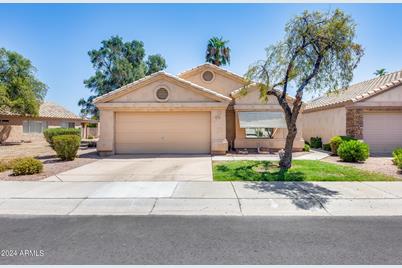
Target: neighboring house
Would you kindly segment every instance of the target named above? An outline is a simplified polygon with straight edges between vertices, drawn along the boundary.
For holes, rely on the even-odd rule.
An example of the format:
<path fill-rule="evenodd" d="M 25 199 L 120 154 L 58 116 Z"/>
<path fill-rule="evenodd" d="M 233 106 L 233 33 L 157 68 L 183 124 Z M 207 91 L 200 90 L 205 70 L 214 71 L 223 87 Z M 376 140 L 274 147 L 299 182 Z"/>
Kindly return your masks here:
<path fill-rule="evenodd" d="M 247 84 L 243 77 L 208 63 L 181 73 L 176 76 L 163 72 L 158 72 L 99 97 L 93 101 L 100 111 L 100 136 L 97 145 L 98 151 L 103 154 L 162 153 L 201 153 L 224 154 L 230 149 L 249 148 L 263 148 L 277 150 L 284 148 L 286 135 L 286 125 L 282 109 L 273 96 L 267 104 L 260 101 L 260 95 L 258 89 L 252 85 L 244 96 L 242 88 Z M 302 150 L 304 143 L 300 132 L 294 142 L 294 150 Z"/>
<path fill-rule="evenodd" d="M 43 137 L 43 130 L 47 128 L 63 127 L 64 128 L 82 128 L 82 137 L 86 137 L 88 131 L 86 127 L 88 123 L 94 123 L 91 121 L 80 117 L 61 106 L 57 104 L 49 102 L 45 102 L 40 105 L 39 114 L 38 116 L 24 116 L 10 111 L 6 109 L 0 109 L 0 143 L 18 143 L 24 141 L 31 141 Z"/>
<path fill-rule="evenodd" d="M 366 81 L 352 85 L 336 94 L 336 93 L 320 97 L 308 103 L 303 113 L 303 136 L 305 140 L 310 140 L 311 137 L 321 137 L 324 143 L 328 143 L 333 136 L 338 135 L 346 135 L 361 139 L 368 143 L 373 154 L 388 154 L 398 147 L 402 147 L 402 71 L 398 71 Z"/>

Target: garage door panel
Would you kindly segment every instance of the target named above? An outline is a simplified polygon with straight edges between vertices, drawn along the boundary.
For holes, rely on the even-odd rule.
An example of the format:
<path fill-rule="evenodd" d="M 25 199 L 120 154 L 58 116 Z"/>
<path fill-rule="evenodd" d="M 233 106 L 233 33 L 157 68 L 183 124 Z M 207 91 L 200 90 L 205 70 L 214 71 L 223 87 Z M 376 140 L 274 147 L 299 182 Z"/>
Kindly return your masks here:
<path fill-rule="evenodd" d="M 128 113 L 116 113 L 116 153 L 124 154 L 135 153 L 210 153 L 210 112 L 185 112 L 181 113 L 177 112 L 153 113 Z"/>
<path fill-rule="evenodd" d="M 394 149 L 398 147 L 402 147 L 402 113 L 364 113 L 363 118 L 363 139 L 370 145 L 370 149 L 372 153 L 377 154 L 390 154 Z"/>

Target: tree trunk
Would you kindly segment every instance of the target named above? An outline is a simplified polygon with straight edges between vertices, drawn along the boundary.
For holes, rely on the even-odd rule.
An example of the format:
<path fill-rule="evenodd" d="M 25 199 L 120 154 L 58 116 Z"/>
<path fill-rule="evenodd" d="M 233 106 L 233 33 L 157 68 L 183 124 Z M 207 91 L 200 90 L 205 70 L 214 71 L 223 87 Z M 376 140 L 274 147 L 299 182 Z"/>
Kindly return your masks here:
<path fill-rule="evenodd" d="M 292 152 L 294 140 L 297 134 L 297 130 L 296 123 L 293 122 L 292 121 L 288 127 L 288 133 L 286 138 L 285 151 L 284 155 L 280 160 L 279 165 L 281 170 L 286 170 L 290 168 L 291 167 L 292 159 Z"/>

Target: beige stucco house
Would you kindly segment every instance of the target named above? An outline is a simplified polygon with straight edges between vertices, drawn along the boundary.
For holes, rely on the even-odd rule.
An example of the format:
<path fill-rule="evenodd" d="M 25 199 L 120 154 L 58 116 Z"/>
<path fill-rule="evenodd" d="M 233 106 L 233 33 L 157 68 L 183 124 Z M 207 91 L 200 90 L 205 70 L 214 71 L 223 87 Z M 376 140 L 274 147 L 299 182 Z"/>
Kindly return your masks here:
<path fill-rule="evenodd" d="M 98 151 L 103 154 L 169 153 L 200 153 L 225 154 L 229 149 L 252 148 L 263 148 L 278 150 L 284 147 L 286 134 L 286 126 L 282 110 L 275 99 L 270 99 L 268 103 L 261 102 L 257 88 L 252 86 L 247 90 L 247 95 L 242 89 L 247 83 L 243 77 L 211 64 L 207 63 L 175 75 L 164 72 L 158 72 L 95 99 L 94 103 L 100 111 L 100 135 L 97 147 Z M 302 150 L 304 143 L 300 132 L 294 144 L 294 150 Z"/>
<path fill-rule="evenodd" d="M 32 116 L 21 115 L 4 108 L 0 110 L 0 143 L 4 144 L 11 143 L 15 143 L 31 141 L 39 139 L 43 139 L 43 133 L 44 129 L 49 128 L 63 127 L 66 128 L 81 128 L 82 139 L 90 135 L 95 136 L 97 135 L 97 129 L 90 129 L 86 127 L 90 123 L 97 123 L 94 121 L 81 118 L 65 108 L 55 103 L 49 102 L 43 102 L 39 108 L 39 115 L 34 117 Z"/>
<path fill-rule="evenodd" d="M 392 73 L 366 81 L 352 85 L 336 94 L 325 95 L 308 103 L 304 111 L 302 122 L 304 139 L 308 140 L 312 137 L 321 137 L 324 143 L 328 143 L 333 136 L 338 135 L 346 135 L 361 139 L 368 143 L 373 154 L 390 154 L 396 147 L 402 147 L 402 71 Z"/>

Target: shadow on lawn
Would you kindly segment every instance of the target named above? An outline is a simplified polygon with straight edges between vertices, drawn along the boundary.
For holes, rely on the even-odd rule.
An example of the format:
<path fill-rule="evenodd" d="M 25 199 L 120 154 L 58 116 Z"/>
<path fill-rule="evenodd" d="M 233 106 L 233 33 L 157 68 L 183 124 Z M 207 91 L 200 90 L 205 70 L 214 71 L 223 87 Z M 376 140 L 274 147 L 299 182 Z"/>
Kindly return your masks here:
<path fill-rule="evenodd" d="M 322 205 L 328 202 L 330 197 L 338 195 L 338 192 L 326 188 L 312 183 L 305 182 L 307 176 L 303 172 L 291 170 L 286 171 L 282 171 L 279 169 L 277 164 L 267 161 L 254 161 L 242 166 L 233 168 L 229 168 L 225 165 L 217 166 L 218 171 L 232 173 L 233 176 L 242 181 L 249 181 L 250 183 L 243 186 L 246 188 L 256 190 L 260 192 L 272 192 L 280 195 L 284 198 L 291 199 L 293 204 L 300 209 L 308 210 L 314 208 L 322 208 Z"/>

